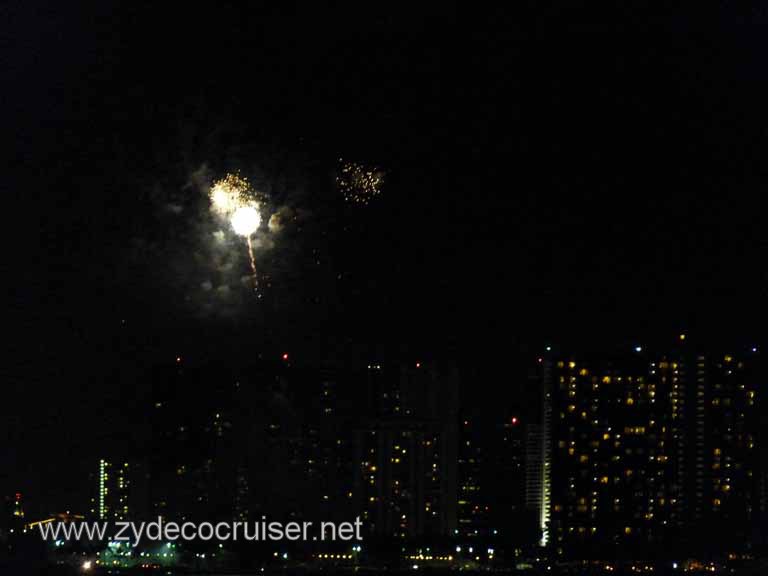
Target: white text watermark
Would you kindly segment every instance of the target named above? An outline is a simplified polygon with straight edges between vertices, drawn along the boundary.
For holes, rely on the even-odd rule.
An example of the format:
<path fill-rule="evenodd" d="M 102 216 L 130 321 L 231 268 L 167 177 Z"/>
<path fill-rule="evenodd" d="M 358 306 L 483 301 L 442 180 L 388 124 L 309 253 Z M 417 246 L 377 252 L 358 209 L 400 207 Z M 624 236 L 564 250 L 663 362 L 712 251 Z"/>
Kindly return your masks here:
<path fill-rule="evenodd" d="M 136 547 L 143 541 L 165 542 L 184 541 L 306 541 L 343 541 L 362 540 L 362 522 L 359 517 L 353 522 L 285 522 L 267 521 L 265 517 L 260 521 L 200 522 L 167 522 L 160 516 L 157 520 L 149 522 L 108 521 L 80 522 L 54 522 L 42 523 L 37 526 L 43 540 L 56 541 L 83 540 L 124 542 Z"/>

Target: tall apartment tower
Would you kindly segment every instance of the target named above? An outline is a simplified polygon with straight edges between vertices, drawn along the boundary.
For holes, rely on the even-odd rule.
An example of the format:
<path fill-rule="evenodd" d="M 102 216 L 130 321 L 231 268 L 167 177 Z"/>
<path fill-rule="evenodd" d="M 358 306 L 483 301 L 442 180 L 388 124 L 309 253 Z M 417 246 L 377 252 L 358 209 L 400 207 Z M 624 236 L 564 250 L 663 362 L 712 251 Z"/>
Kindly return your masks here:
<path fill-rule="evenodd" d="M 134 474 L 130 463 L 123 461 L 109 460 L 103 458 L 98 461 L 98 470 L 94 476 L 96 480 L 96 491 L 91 500 L 91 515 L 101 520 L 125 521 L 131 519 L 134 488 L 133 483 Z"/>
<path fill-rule="evenodd" d="M 532 385 L 537 386 L 539 395 L 538 418 L 526 425 L 525 468 L 526 473 L 525 488 L 525 507 L 536 519 L 539 535 L 539 545 L 543 547 L 549 545 L 551 508 L 552 435 L 552 404 L 553 400 L 552 383 L 552 360 L 542 357 L 538 361 L 539 367 L 531 379 Z"/>
<path fill-rule="evenodd" d="M 419 364 L 413 366 L 373 364 L 368 367 L 369 413 L 355 433 L 355 481 L 354 492 L 366 524 L 376 535 L 406 539 L 413 539 L 428 536 L 450 536 L 456 529 L 456 488 L 458 389 L 458 376 L 455 370 Z"/>
<path fill-rule="evenodd" d="M 545 403 L 540 428 L 533 427 L 528 436 L 527 504 L 545 516 L 545 503 L 551 500 L 550 522 L 542 522 L 544 543 L 548 543 L 556 554 L 565 557 L 619 557 L 657 554 L 663 543 L 675 543 L 678 552 L 717 551 L 724 553 L 749 551 L 760 510 L 757 395 L 762 376 L 756 354 L 698 354 L 681 347 L 666 354 L 645 354 L 639 348 L 632 353 L 563 356 L 541 371 Z"/>

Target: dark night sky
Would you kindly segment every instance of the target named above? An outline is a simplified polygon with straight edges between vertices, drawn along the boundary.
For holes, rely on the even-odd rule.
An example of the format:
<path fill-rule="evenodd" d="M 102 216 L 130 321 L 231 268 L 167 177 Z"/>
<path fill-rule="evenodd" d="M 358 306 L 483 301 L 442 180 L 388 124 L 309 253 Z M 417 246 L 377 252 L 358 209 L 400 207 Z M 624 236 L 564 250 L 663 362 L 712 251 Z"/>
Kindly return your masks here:
<path fill-rule="evenodd" d="M 415 350 L 457 346 L 470 362 L 481 353 L 528 349 L 546 340 L 660 338 L 684 329 L 719 339 L 760 338 L 764 324 L 766 229 L 762 202 L 768 164 L 767 13 L 757 5 L 628 7 L 617 4 L 531 2 L 459 8 L 447 2 L 438 8 L 281 3 L 270 8 L 224 2 L 197 5 L 103 2 L 90 5 L 13 1 L 2 7 L 3 88 L 0 101 L 8 147 L 4 179 L 6 338 L 3 385 L 0 491 L 43 488 L 28 479 L 51 471 L 84 440 L 83 417 L 109 420 L 111 407 L 133 369 L 188 350 L 223 349 L 254 327 L 201 320 L 183 306 L 184 292 L 168 275 L 184 252 L 184 220 L 166 229 L 150 194 L 157 186 L 180 202 L 195 202 L 182 188 L 189 171 L 205 161 L 220 170 L 238 163 L 261 163 L 275 174 L 294 177 L 298 167 L 312 174 L 299 201 L 314 214 L 305 236 L 284 259 L 293 280 L 284 286 L 292 313 L 270 345 L 300 349 L 308 334 L 341 341 L 405 342 Z M 362 213 L 345 213 L 329 195 L 328 175 L 338 155 L 385 165 L 390 180 L 382 201 Z M 150 237 L 157 249 L 150 260 L 136 259 L 133 246 Z M 310 271 L 304 260 L 316 246 L 329 266 Z M 340 271 L 351 278 L 342 288 L 326 280 Z M 69 448 L 52 455 L 51 433 Z M 507 377 L 507 369 L 490 364 L 489 373 Z M 314 293 L 324 304 L 306 304 Z"/>

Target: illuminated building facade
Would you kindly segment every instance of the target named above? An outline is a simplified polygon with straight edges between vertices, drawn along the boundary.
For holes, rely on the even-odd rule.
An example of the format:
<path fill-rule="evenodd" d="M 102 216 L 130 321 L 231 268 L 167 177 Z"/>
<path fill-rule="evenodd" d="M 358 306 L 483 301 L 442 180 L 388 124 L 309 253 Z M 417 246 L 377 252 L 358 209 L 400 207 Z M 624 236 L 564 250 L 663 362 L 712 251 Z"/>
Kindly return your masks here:
<path fill-rule="evenodd" d="M 552 544 L 559 553 L 600 555 L 608 545 L 611 549 L 633 548 L 660 540 L 672 506 L 672 477 L 669 456 L 671 448 L 667 403 L 656 400 L 666 392 L 648 379 L 639 360 L 626 363 L 612 362 L 599 366 L 571 360 L 557 362 L 553 369 L 552 398 L 552 519 L 551 528 Z"/>
<path fill-rule="evenodd" d="M 551 476 L 548 483 L 551 494 L 550 546 L 557 554 L 569 557 L 634 556 L 659 549 L 662 542 L 695 543 L 701 546 L 717 546 L 730 551 L 748 545 L 757 515 L 759 485 L 757 463 L 756 369 L 748 369 L 747 360 L 728 355 L 697 355 L 683 351 L 651 357 L 639 352 L 597 360 L 575 356 L 552 361 L 544 389 L 550 391 Z M 541 494 L 536 483 L 529 477 L 531 496 Z M 530 443 L 540 445 L 538 437 L 530 436 Z M 728 527 L 728 536 L 720 536 L 723 527 Z M 538 469 L 543 473 L 545 458 Z"/>
<path fill-rule="evenodd" d="M 458 378 L 455 372 L 443 372 L 419 365 L 412 367 L 384 367 L 375 363 L 368 368 L 369 407 L 371 414 L 355 434 L 355 492 L 365 525 L 376 535 L 406 539 L 434 536 L 449 536 L 455 534 L 457 497 L 456 480 L 457 406 Z"/>
<path fill-rule="evenodd" d="M 759 515 L 760 472 L 759 463 L 759 414 L 757 410 L 758 392 L 764 378 L 757 353 L 749 352 L 741 354 L 693 354 L 664 357 L 652 367 L 662 381 L 672 381 L 671 416 L 674 443 L 677 449 L 674 465 L 676 494 L 675 523 L 681 532 L 704 549 L 727 546 L 732 551 L 751 544 Z"/>
<path fill-rule="evenodd" d="M 477 552 L 491 550 L 490 558 L 510 560 L 535 546 L 536 525 L 535 516 L 526 506 L 526 425 L 519 409 L 499 403 L 494 409 L 464 407 L 459 423 L 457 481 L 458 495 L 456 545 L 467 555 L 471 549 Z"/>
<path fill-rule="evenodd" d="M 526 424 L 525 447 L 526 460 L 525 467 L 525 510 L 535 518 L 539 546 L 546 547 L 549 543 L 551 518 L 552 430 L 552 411 L 553 399 L 552 376 L 552 363 L 544 358 L 538 358 L 538 370 L 528 376 L 531 383 L 540 385 L 540 392 L 536 406 L 537 417 Z"/>
<path fill-rule="evenodd" d="M 95 476 L 97 485 L 96 494 L 91 501 L 91 515 L 101 520 L 108 520 L 121 521 L 130 519 L 132 513 L 133 471 L 131 466 L 128 462 L 120 461 L 113 461 L 102 458 L 98 463 L 98 470 Z"/>
<path fill-rule="evenodd" d="M 539 546 L 546 546 L 547 542 L 546 537 L 549 519 L 545 512 L 548 502 L 544 497 L 545 489 L 549 489 L 550 483 L 545 480 L 544 474 L 545 462 L 550 462 L 545 457 L 544 443 L 545 435 L 539 422 L 527 424 L 526 431 L 525 448 L 526 452 L 525 471 L 525 507 L 536 519 L 536 525 Z"/>
<path fill-rule="evenodd" d="M 483 435 L 479 433 L 479 421 L 467 415 L 461 420 L 459 428 L 460 432 L 458 451 L 458 485 L 457 536 L 463 541 L 488 537 L 492 529 L 490 521 L 490 487 L 484 481 L 484 467 L 492 463 L 484 461 L 489 450 L 484 450 Z"/>

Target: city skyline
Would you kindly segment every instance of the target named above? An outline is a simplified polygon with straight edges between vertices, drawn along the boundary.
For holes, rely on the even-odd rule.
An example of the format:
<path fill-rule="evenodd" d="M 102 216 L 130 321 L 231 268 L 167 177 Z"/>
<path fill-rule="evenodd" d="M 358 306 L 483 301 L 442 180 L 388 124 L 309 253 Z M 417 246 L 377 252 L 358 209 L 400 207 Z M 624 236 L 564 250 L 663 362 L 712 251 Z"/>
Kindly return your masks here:
<path fill-rule="evenodd" d="M 548 345 L 530 363 L 526 386 L 535 388 L 541 401 L 528 406 L 473 407 L 463 399 L 476 393 L 474 382 L 463 380 L 457 366 L 443 360 L 378 361 L 353 372 L 293 365 L 285 355 L 255 372 L 222 376 L 218 370 L 171 363 L 157 373 L 142 413 L 156 414 L 122 438 L 110 437 L 111 452 L 95 462 L 81 500 L 91 499 L 86 518 L 112 521 L 161 517 L 174 520 L 335 519 L 361 517 L 368 537 L 410 543 L 431 542 L 448 550 L 450 542 L 492 547 L 501 561 L 532 553 L 539 547 L 557 559 L 573 559 L 596 553 L 601 560 L 659 559 L 657 546 L 674 542 L 680 552 L 720 555 L 754 553 L 763 545 L 757 527 L 768 509 L 766 472 L 759 465 L 764 431 L 757 408 L 759 384 L 766 377 L 757 346 L 726 354 L 701 351 L 682 333 L 666 352 L 636 347 L 571 354 Z M 731 522 L 733 539 L 700 540 L 711 528 Z M 188 391 L 207 381 L 219 383 L 206 389 L 213 402 L 201 402 Z M 143 448 L 126 457 L 126 449 L 139 438 Z M 266 472 L 260 463 L 266 460 L 281 465 Z M 82 512 L 76 506 L 66 505 L 67 514 Z M 13 515 L 21 509 L 19 491 Z"/>

